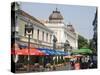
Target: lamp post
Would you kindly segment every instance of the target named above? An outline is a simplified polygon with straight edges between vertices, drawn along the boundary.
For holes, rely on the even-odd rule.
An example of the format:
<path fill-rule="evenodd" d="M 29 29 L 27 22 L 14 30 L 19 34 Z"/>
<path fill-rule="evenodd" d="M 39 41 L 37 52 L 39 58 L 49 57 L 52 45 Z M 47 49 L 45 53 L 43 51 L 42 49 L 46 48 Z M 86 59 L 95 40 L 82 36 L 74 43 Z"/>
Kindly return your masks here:
<path fill-rule="evenodd" d="M 29 73 L 30 69 L 30 67 L 29 69 L 30 65 L 30 36 L 32 36 L 33 32 L 33 27 L 31 23 L 30 22 L 29 20 L 28 22 L 25 26 L 25 34 L 28 35 L 28 69 L 27 70 Z"/>
<path fill-rule="evenodd" d="M 53 35 L 53 49 L 55 50 L 56 49 L 56 45 L 57 39 L 55 35 Z"/>
<path fill-rule="evenodd" d="M 56 45 L 57 39 L 55 35 L 53 35 L 53 50 L 57 49 L 56 48 Z M 54 58 L 57 59 L 57 57 Z M 54 60 L 54 62 L 55 62 L 55 61 Z"/>
<path fill-rule="evenodd" d="M 68 40 L 66 40 L 66 42 L 64 44 L 64 52 L 67 52 L 69 57 L 70 53 L 70 45 Z M 69 63 L 65 64 L 67 65 L 69 70 L 70 70 L 70 63 L 68 58 L 67 61 Z M 66 62 L 66 61 L 65 60 L 65 62 Z"/>
<path fill-rule="evenodd" d="M 64 44 L 64 52 L 68 52 L 69 50 L 70 45 L 68 40 L 66 40 L 66 42 Z"/>

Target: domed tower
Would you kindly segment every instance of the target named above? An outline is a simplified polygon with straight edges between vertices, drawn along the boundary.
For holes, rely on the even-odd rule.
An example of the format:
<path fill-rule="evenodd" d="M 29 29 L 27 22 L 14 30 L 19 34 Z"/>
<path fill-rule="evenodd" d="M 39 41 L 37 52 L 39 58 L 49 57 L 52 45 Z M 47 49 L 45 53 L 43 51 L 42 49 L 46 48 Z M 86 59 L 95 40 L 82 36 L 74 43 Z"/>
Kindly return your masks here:
<path fill-rule="evenodd" d="M 75 30 L 73 26 L 74 25 L 68 24 L 67 26 L 67 30 L 72 31 L 70 32 L 75 32 Z"/>
<path fill-rule="evenodd" d="M 56 10 L 51 13 L 49 17 L 49 22 L 52 23 L 62 23 L 63 19 L 63 17 L 60 12 L 60 11 L 57 10 L 57 7 Z"/>
<path fill-rule="evenodd" d="M 45 22 L 45 25 L 54 32 L 54 34 L 56 37 L 57 38 L 56 47 L 57 50 L 61 50 L 64 51 L 64 45 L 66 42 L 66 40 L 68 40 L 70 44 L 71 48 L 76 49 L 77 49 L 77 37 L 76 36 L 74 27 L 70 24 L 67 25 L 63 20 L 64 20 L 64 18 L 61 13 L 61 12 L 57 10 L 57 7 L 56 10 L 51 13 L 49 17 L 49 21 Z M 53 41 L 52 42 L 53 44 Z"/>

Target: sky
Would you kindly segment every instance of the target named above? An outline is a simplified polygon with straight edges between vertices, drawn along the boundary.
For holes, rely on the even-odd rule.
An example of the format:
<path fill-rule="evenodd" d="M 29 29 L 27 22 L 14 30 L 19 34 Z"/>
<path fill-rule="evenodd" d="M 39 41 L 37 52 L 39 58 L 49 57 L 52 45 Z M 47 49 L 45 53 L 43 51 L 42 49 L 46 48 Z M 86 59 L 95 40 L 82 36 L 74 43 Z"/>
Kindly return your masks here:
<path fill-rule="evenodd" d="M 93 27 L 92 22 L 93 22 L 96 10 L 96 7 L 94 6 L 85 6 L 73 5 L 69 5 L 65 4 L 67 5 L 57 4 L 53 4 L 37 3 L 23 2 L 19 4 L 22 6 L 20 6 L 22 10 L 26 11 L 26 12 L 35 17 L 38 18 L 46 20 L 48 20 L 49 15 L 53 12 L 52 11 L 56 10 L 57 7 L 58 9 L 61 13 L 64 18 L 64 21 L 67 25 L 68 23 L 72 24 L 76 31 L 78 33 L 88 39 L 94 38 L 93 37 L 93 32 L 94 34 L 93 29 Z"/>

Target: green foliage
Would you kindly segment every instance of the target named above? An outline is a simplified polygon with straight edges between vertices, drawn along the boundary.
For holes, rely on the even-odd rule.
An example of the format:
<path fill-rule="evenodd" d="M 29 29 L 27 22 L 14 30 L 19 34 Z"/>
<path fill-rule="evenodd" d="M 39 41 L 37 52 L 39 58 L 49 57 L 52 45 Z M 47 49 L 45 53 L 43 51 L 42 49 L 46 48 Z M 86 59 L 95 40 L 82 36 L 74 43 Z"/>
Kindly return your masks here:
<path fill-rule="evenodd" d="M 87 39 L 80 35 L 78 35 L 78 46 L 79 50 L 81 48 L 89 48 L 89 44 Z"/>
<path fill-rule="evenodd" d="M 94 53 L 95 50 L 95 46 L 94 48 L 93 41 L 95 40 L 91 39 L 90 38 L 89 49 L 91 49 Z"/>

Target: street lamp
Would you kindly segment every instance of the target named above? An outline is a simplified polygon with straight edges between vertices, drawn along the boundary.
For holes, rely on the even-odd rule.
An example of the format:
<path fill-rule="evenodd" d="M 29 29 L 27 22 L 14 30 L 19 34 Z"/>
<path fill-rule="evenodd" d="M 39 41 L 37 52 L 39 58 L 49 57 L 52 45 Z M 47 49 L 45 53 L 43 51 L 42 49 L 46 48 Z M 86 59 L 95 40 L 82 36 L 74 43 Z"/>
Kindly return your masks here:
<path fill-rule="evenodd" d="M 53 50 L 57 49 L 56 48 L 56 45 L 57 39 L 55 35 L 53 35 Z M 55 60 L 57 58 L 55 55 Z M 53 56 L 53 58 L 54 58 L 54 57 Z M 55 64 L 55 61 L 54 62 Z"/>
<path fill-rule="evenodd" d="M 70 46 L 70 55 L 72 55 L 72 51 L 73 47 L 71 46 Z"/>
<path fill-rule="evenodd" d="M 64 44 L 64 52 L 68 52 L 68 48 L 70 47 L 69 41 L 67 39 L 66 42 Z"/>
<path fill-rule="evenodd" d="M 67 39 L 66 42 L 64 44 L 64 52 L 67 52 L 69 57 L 70 54 L 70 51 L 71 47 L 69 41 Z M 70 64 L 69 59 L 67 60 L 68 64 L 68 69 L 70 69 Z M 66 64 L 66 59 L 65 62 Z"/>
<path fill-rule="evenodd" d="M 30 22 L 29 20 L 28 22 L 25 26 L 25 34 L 28 35 L 28 71 L 30 71 L 30 70 L 29 66 L 30 68 L 29 64 L 30 65 L 29 61 L 30 63 L 30 36 L 32 36 L 33 32 L 33 27 L 31 23 Z"/>
<path fill-rule="evenodd" d="M 56 49 L 56 45 L 57 39 L 55 35 L 53 35 L 53 49 L 55 50 Z"/>

